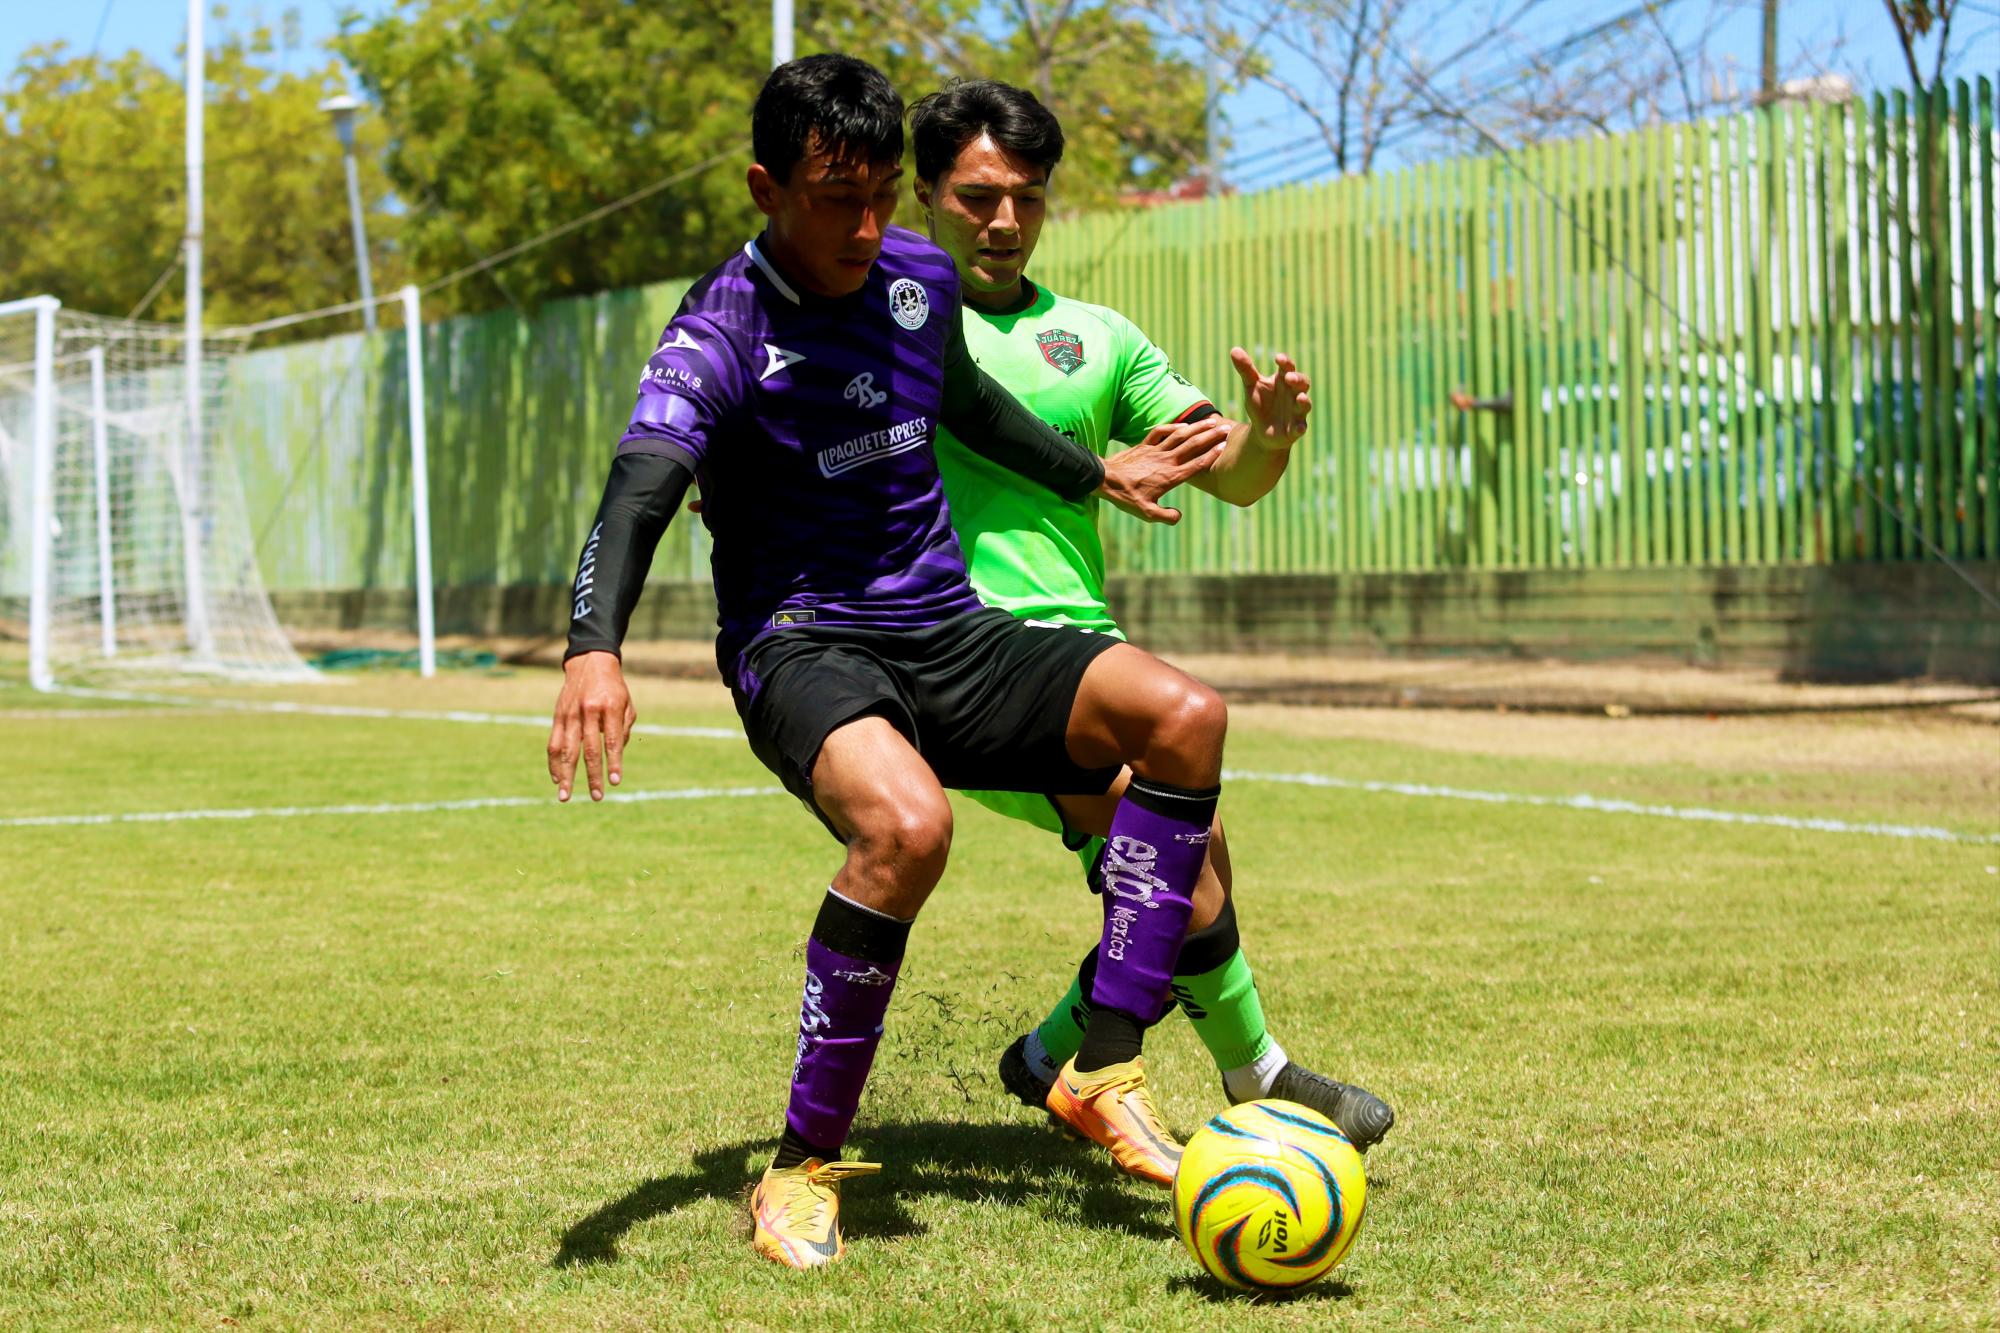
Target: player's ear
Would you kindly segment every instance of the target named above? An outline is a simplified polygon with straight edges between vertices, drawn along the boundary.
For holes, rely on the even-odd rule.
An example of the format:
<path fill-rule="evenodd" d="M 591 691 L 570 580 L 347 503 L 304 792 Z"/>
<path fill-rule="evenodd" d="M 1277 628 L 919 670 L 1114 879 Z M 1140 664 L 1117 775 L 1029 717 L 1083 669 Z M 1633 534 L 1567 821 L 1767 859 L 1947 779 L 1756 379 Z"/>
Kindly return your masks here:
<path fill-rule="evenodd" d="M 773 174 L 761 164 L 754 163 L 747 169 L 746 182 L 754 203 L 759 212 L 767 216 L 774 216 L 779 208 L 779 197 L 782 188 Z"/>
<path fill-rule="evenodd" d="M 932 191 L 932 184 L 919 176 L 913 178 L 913 195 L 919 207 L 928 215 L 931 209 Z"/>

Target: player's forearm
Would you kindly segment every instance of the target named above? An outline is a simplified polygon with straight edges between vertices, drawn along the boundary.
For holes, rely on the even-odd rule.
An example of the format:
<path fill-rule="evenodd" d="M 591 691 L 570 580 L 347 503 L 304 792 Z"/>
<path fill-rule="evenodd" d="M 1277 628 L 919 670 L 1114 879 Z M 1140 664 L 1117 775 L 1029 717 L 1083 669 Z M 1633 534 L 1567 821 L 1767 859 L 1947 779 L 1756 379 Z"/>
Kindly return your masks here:
<path fill-rule="evenodd" d="M 1238 421 L 1232 427 L 1221 457 L 1211 469 L 1194 479 L 1194 485 L 1217 498 L 1239 506 L 1248 506 L 1261 499 L 1273 489 L 1288 467 L 1291 454 L 1290 441 L 1279 447 L 1262 438 L 1248 421 Z"/>
<path fill-rule="evenodd" d="M 627 452 L 615 458 L 600 504 L 582 552 L 573 589 L 572 618 L 565 660 L 585 652 L 619 652 L 659 542 L 693 478 L 681 461 L 656 454 Z"/>
<path fill-rule="evenodd" d="M 1067 500 L 1080 500 L 1096 491 L 1104 480 L 1104 462 L 1092 451 L 1064 437 L 1021 406 L 1013 396 L 977 366 L 960 341 L 947 351 L 941 417 L 945 426 L 970 449 L 1008 469 L 1048 487 Z"/>

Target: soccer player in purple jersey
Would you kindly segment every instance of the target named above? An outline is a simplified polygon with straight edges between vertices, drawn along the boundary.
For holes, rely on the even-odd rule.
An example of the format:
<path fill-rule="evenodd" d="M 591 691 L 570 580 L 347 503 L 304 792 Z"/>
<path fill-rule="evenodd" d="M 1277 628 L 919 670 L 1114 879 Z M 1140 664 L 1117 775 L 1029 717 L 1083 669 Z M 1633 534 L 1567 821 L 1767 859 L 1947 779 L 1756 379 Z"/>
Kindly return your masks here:
<path fill-rule="evenodd" d="M 1169 1185 L 1180 1152 L 1152 1104 L 1140 1055 L 1144 1024 L 1164 1009 L 1218 799 L 1226 710 L 1213 690 L 1117 639 L 1074 627 L 1031 624 L 977 601 L 953 530 L 932 448 L 936 426 L 1071 501 L 1097 493 L 1145 516 L 1172 520 L 1158 497 L 1213 463 L 1228 428 L 1212 422 L 1169 426 L 1107 462 L 1049 430 L 982 374 L 964 349 L 958 277 L 950 258 L 915 233 L 891 227 L 901 172 L 903 103 L 879 72 L 852 57 L 818 55 L 772 73 L 754 105 L 749 191 L 769 222 L 763 234 L 692 287 L 647 366 L 579 565 L 565 674 L 548 748 L 550 776 L 567 801 L 581 753 L 592 799 L 618 780 L 634 714 L 617 655 L 654 550 L 690 484 L 700 484 L 721 618 L 716 655 L 754 752 L 847 848 L 809 937 L 796 1058 L 780 1147 L 751 1198 L 756 1251 L 801 1269 L 840 1257 L 839 1184 L 878 1166 L 839 1160 L 878 1042 L 912 922 L 943 871 L 953 826 L 944 786 L 1102 795 L 1128 766 L 1133 776 L 1111 819 L 1092 1023 L 1049 1105 L 1133 1175 Z"/>

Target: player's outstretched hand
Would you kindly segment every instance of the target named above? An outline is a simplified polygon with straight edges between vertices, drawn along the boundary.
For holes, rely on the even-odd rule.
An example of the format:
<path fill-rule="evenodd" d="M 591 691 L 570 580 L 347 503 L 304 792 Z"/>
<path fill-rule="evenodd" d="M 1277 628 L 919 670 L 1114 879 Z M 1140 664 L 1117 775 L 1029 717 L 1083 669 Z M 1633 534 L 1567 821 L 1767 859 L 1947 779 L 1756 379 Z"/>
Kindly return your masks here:
<path fill-rule="evenodd" d="M 1292 358 L 1282 352 L 1276 356 L 1276 368 L 1270 376 L 1261 375 L 1249 353 L 1239 346 L 1231 349 L 1232 362 L 1244 384 L 1247 417 L 1253 434 L 1268 448 L 1287 448 L 1304 433 L 1311 407 L 1309 379 L 1299 372 Z"/>
<path fill-rule="evenodd" d="M 557 702 L 547 750 L 549 775 L 558 789 L 558 800 L 569 801 L 579 754 L 583 757 L 591 800 L 602 801 L 607 780 L 614 786 L 622 782 L 622 756 L 637 715 L 623 677 L 619 656 L 602 651 L 577 654 L 564 664 L 565 679 Z"/>
<path fill-rule="evenodd" d="M 1210 417 L 1198 422 L 1156 427 L 1138 444 L 1106 459 L 1105 478 L 1097 493 L 1121 509 L 1152 522 L 1175 524 L 1181 519 L 1180 511 L 1157 503 L 1163 494 L 1214 466 L 1220 457 L 1232 425 L 1226 418 Z"/>

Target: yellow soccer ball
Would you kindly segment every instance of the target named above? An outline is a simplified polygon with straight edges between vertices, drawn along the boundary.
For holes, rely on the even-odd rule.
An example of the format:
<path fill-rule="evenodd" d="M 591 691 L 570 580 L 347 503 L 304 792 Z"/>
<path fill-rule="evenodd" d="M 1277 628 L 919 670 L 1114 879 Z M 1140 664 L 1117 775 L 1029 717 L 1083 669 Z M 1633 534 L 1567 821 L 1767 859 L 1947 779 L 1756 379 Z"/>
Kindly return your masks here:
<path fill-rule="evenodd" d="M 1229 1286 L 1252 1291 L 1294 1290 L 1321 1278 L 1343 1260 L 1355 1241 L 1365 1208 L 1366 1183 L 1361 1156 L 1327 1118 L 1298 1103 L 1272 1099 L 1240 1104 L 1214 1117 L 1186 1143 L 1173 1188 L 1176 1227 L 1187 1248 L 1206 1271 Z"/>

